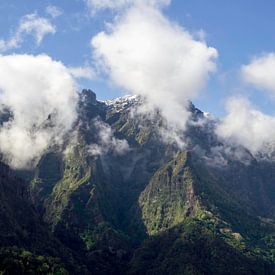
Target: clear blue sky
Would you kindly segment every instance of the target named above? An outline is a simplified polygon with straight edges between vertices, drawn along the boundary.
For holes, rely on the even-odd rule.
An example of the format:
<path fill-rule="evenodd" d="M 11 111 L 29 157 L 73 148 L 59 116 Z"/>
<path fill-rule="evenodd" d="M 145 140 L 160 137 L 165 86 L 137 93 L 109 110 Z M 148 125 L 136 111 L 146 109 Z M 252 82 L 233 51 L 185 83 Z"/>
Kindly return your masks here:
<path fill-rule="evenodd" d="M 195 32 L 201 29 L 205 31 L 207 44 L 216 48 L 219 53 L 217 72 L 210 79 L 203 96 L 195 102 L 198 107 L 219 116 L 223 114 L 223 104 L 225 99 L 236 91 L 243 92 L 238 77 L 238 70 L 242 64 L 247 64 L 253 56 L 266 52 L 275 52 L 275 0 L 208 0 L 173 0 L 170 6 L 164 9 L 164 13 L 172 20 L 176 21 L 190 32 Z M 28 53 L 34 54 L 45 53 L 69 66 L 80 66 L 91 63 L 91 52 L 90 41 L 93 36 L 104 29 L 104 24 L 113 18 L 113 12 L 101 12 L 91 17 L 83 0 L 0 0 L 0 39 L 8 39 L 11 33 L 15 31 L 21 18 L 25 15 L 35 12 L 40 16 L 49 18 L 57 30 L 55 34 L 46 36 L 40 46 L 37 47 L 31 38 L 25 40 L 20 48 L 5 52 L 5 54 L 14 53 Z M 83 87 L 94 89 L 100 99 L 113 98 L 122 94 L 119 89 L 114 87 L 107 81 L 82 80 Z M 249 91 L 251 100 L 268 113 L 273 113 L 274 103 L 270 101 L 268 97 L 251 89 Z M 59 7 L 64 13 L 60 16 L 52 19 L 46 14 L 45 9 L 50 4 Z"/>

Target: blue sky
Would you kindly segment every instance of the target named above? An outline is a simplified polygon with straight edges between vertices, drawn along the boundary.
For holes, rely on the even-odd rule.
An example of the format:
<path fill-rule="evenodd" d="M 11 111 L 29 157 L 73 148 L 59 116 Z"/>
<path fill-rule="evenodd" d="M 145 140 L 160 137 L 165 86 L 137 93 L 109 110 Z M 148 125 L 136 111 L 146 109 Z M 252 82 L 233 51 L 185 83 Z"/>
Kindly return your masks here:
<path fill-rule="evenodd" d="M 271 0 L 261 1 L 241 0 L 213 0 L 209 1 L 201 0 L 173 0 L 171 4 L 163 9 L 163 13 L 171 20 L 175 21 L 191 33 L 195 33 L 201 30 L 205 31 L 205 39 L 208 45 L 217 49 L 219 56 L 217 60 L 217 71 L 211 75 L 207 85 L 199 98 L 195 100 L 195 104 L 203 110 L 211 112 L 219 117 L 224 114 L 224 102 L 229 96 L 239 93 L 249 97 L 252 102 L 267 113 L 273 113 L 274 101 L 266 94 L 252 87 L 247 87 L 240 81 L 238 72 L 243 64 L 248 64 L 253 56 L 275 51 L 275 2 Z M 28 0 L 0 0 L 0 39 L 6 40 L 15 32 L 22 17 L 28 14 L 37 13 L 38 16 L 48 18 L 52 24 L 56 26 L 56 33 L 46 35 L 38 47 L 31 36 L 26 37 L 19 48 L 7 50 L 4 54 L 19 53 L 37 54 L 46 53 L 54 59 L 62 61 L 67 66 L 73 67 L 86 65 L 93 66 L 92 51 L 90 44 L 90 39 L 99 32 L 105 30 L 105 22 L 111 22 L 115 15 L 115 11 L 100 11 L 92 16 L 84 0 L 60 0 L 56 1 Z M 90 88 L 95 91 L 100 99 L 107 99 L 122 95 L 122 90 L 111 83 L 107 79 L 101 78 L 97 80 L 81 80 L 81 87 Z M 59 8 L 64 13 L 54 19 L 46 12 L 46 8 L 49 4 Z"/>

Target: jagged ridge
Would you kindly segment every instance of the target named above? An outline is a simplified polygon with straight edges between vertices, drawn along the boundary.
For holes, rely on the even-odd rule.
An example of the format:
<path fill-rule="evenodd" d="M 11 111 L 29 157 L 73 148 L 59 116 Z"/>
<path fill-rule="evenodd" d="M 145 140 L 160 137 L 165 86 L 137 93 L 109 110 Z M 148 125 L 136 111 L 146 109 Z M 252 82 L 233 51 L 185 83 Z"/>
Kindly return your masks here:
<path fill-rule="evenodd" d="M 187 148 L 180 151 L 174 143 L 167 144 L 160 138 L 159 127 L 165 127 L 165 123 L 158 112 L 152 116 L 140 115 L 133 116 L 130 111 L 141 103 L 137 97 L 127 97 L 106 102 L 97 102 L 95 94 L 85 89 L 81 95 L 79 106 L 79 118 L 75 126 L 73 135 L 67 139 L 65 147 L 46 154 L 41 160 L 33 173 L 31 187 L 32 200 L 40 214 L 56 236 L 64 245 L 85 258 L 85 263 L 90 272 L 97 274 L 153 274 L 201 274 L 210 273 L 221 274 L 252 273 L 271 273 L 274 249 L 274 206 L 275 200 L 273 179 L 275 164 L 253 160 L 248 165 L 226 156 L 227 166 L 211 166 L 207 160 L 211 157 L 211 148 L 222 145 L 215 136 L 211 119 L 206 123 L 190 123 L 185 134 L 188 140 Z M 127 139 L 131 149 L 126 154 L 120 155 L 109 152 L 99 156 L 90 155 L 87 149 L 90 144 L 97 144 L 99 137 L 94 122 L 95 117 L 110 126 L 116 139 Z M 196 122 L 206 117 L 203 113 L 190 104 L 191 119 Z"/>

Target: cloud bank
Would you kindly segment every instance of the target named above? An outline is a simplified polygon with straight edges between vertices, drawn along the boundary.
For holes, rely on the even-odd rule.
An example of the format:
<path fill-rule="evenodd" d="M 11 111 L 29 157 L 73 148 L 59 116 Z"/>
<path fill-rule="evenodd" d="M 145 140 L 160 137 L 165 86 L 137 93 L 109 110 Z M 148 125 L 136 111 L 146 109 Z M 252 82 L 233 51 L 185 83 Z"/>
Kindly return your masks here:
<path fill-rule="evenodd" d="M 14 49 L 19 48 L 23 42 L 25 38 L 25 36 L 30 35 L 34 37 L 37 45 L 40 45 L 44 38 L 47 34 L 53 34 L 57 31 L 56 30 L 55 26 L 47 19 L 42 17 L 40 17 L 35 13 L 34 13 L 23 16 L 17 29 L 8 40 L 6 40 L 0 39 L 0 52 L 3 52 Z"/>
<path fill-rule="evenodd" d="M 158 9 L 148 6 L 134 6 L 128 10 L 118 19 L 108 25 L 109 29 L 96 35 L 91 41 L 92 47 L 94 51 L 93 57 L 96 64 L 115 83 L 128 92 L 142 96 L 146 99 L 147 105 L 145 109 L 149 112 L 157 108 L 167 120 L 169 125 L 177 128 L 184 129 L 189 114 L 186 108 L 188 104 L 188 100 L 196 97 L 205 84 L 210 73 L 215 71 L 215 60 L 218 55 L 216 49 L 207 46 L 205 42 L 197 40 L 187 31 L 179 25 L 168 20 Z"/>
<path fill-rule="evenodd" d="M 69 131 L 76 117 L 76 111 L 77 97 L 75 83 L 68 69 L 62 63 L 52 60 L 49 56 L 43 55 L 34 56 L 32 55 L 10 55 L 0 56 L 0 101 L 5 107 L 9 109 L 12 115 L 9 121 L 4 123 L 0 129 L 0 151 L 4 156 L 6 161 L 14 168 L 30 168 L 49 145 L 55 144 L 61 141 L 64 134 Z"/>

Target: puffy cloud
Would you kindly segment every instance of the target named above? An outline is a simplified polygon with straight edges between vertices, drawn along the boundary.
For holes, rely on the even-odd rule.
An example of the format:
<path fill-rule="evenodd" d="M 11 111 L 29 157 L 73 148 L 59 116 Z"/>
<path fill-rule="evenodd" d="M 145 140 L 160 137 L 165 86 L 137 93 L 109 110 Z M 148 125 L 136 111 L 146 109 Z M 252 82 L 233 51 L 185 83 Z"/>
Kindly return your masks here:
<path fill-rule="evenodd" d="M 275 53 L 269 53 L 256 58 L 254 58 L 250 64 L 242 66 L 241 73 L 241 75 L 244 81 L 257 87 L 268 91 L 273 95 L 271 96 L 275 96 L 275 69 L 274 71 L 275 65 Z"/>
<path fill-rule="evenodd" d="M 91 10 L 93 12 L 98 11 L 96 10 L 113 9 L 117 10 L 119 9 L 128 8 L 134 5 L 147 5 L 160 7 L 161 6 L 166 6 L 170 4 L 171 0 L 86 0 L 86 2 L 88 6 Z"/>
<path fill-rule="evenodd" d="M 10 110 L 11 114 L 10 120 L 4 123 L 0 129 L 0 151 L 4 156 L 7 162 L 15 168 L 28 168 L 36 161 L 47 147 L 61 141 L 64 134 L 69 131 L 76 117 L 77 94 L 74 80 L 69 71 L 62 63 L 52 60 L 49 56 L 43 55 L 34 56 L 30 55 L 10 55 L 0 56 L 0 101 L 4 106 Z"/>
<path fill-rule="evenodd" d="M 234 97 L 227 100 L 226 107 L 227 115 L 220 122 L 217 127 L 216 132 L 227 144 L 240 145 L 250 150 L 256 157 L 263 156 L 273 157 L 272 154 L 275 148 L 275 116 L 268 115 L 263 113 L 254 106 L 246 99 L 242 97 Z M 270 53 L 257 57 L 256 57 L 248 64 L 241 67 L 241 76 L 244 81 L 260 89 L 266 90 L 273 96 L 275 96 L 275 75 L 274 71 L 275 63 L 275 53 Z"/>
<path fill-rule="evenodd" d="M 46 11 L 51 17 L 55 18 L 63 14 L 62 10 L 56 6 L 52 5 L 50 5 L 46 7 Z"/>
<path fill-rule="evenodd" d="M 183 28 L 177 24 L 169 21 L 159 10 L 148 6 L 137 6 L 130 9 L 112 24 L 109 24 L 109 31 L 99 33 L 92 39 L 91 43 L 94 50 L 94 59 L 98 67 L 110 77 L 115 83 L 131 93 L 139 95 L 145 98 L 147 103 L 146 110 L 151 111 L 156 108 L 160 110 L 162 114 L 168 121 L 169 125 L 177 128 L 184 129 L 189 113 L 186 108 L 188 104 L 188 100 L 194 98 L 199 92 L 207 80 L 209 73 L 214 72 L 216 67 L 214 61 L 217 56 L 217 51 L 213 48 L 207 46 L 205 42 L 197 40 L 188 32 Z"/>
<path fill-rule="evenodd" d="M 216 132 L 220 137 L 224 139 L 228 142 L 241 145 L 248 149 L 253 153 L 257 153 L 265 149 L 266 147 L 273 146 L 274 141 L 275 137 L 275 117 L 264 114 L 253 106 L 251 104 L 247 99 L 241 98 L 232 98 L 227 101 L 226 108 L 227 112 L 226 116 L 217 127 Z"/>
<path fill-rule="evenodd" d="M 7 40 L 0 40 L 0 52 L 4 52 L 12 49 L 19 48 L 23 42 L 26 35 L 31 35 L 35 38 L 37 46 L 38 45 L 40 45 L 46 34 L 53 34 L 57 31 L 56 30 L 55 26 L 47 19 L 42 17 L 40 17 L 35 13 L 31 14 L 30 14 L 23 16 L 18 27 L 14 34 Z"/>
<path fill-rule="evenodd" d="M 112 152 L 118 155 L 119 155 L 123 154 L 129 150 L 129 146 L 127 141 L 123 139 L 123 140 L 118 139 L 114 137 L 113 131 L 109 125 L 103 122 L 98 119 L 95 119 L 94 122 L 95 129 L 97 130 L 98 139 L 98 143 L 89 145 L 88 149 L 88 153 L 94 156 L 99 155 L 103 155 L 109 152 Z"/>

